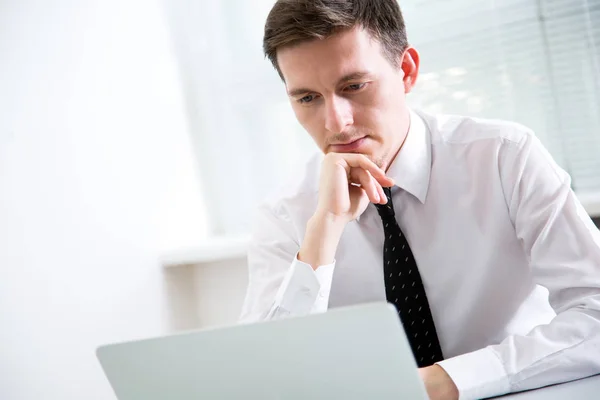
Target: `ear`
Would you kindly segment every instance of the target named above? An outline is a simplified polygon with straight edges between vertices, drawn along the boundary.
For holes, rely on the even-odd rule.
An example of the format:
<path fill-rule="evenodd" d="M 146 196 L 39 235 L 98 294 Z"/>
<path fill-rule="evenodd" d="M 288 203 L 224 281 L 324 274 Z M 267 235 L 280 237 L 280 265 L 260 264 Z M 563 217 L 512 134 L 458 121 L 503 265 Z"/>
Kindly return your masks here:
<path fill-rule="evenodd" d="M 415 85 L 418 77 L 419 67 L 419 55 L 416 49 L 412 47 L 407 48 L 402 56 L 401 65 L 404 75 L 403 79 L 404 83 L 405 93 L 410 93 L 412 89 Z"/>

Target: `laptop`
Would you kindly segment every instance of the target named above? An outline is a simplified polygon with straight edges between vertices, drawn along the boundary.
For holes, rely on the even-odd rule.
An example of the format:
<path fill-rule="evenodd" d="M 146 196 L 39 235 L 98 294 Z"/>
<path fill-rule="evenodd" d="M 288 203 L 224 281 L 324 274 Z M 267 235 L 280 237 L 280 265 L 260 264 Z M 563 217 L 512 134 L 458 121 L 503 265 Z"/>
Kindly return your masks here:
<path fill-rule="evenodd" d="M 428 399 L 409 345 L 394 307 L 382 302 L 333 309 L 325 313 L 235 326 L 208 329 L 137 341 L 102 346 L 97 349 L 97 356 L 118 400 L 255 399 L 259 400 L 356 399 L 401 399 L 422 400 Z"/>

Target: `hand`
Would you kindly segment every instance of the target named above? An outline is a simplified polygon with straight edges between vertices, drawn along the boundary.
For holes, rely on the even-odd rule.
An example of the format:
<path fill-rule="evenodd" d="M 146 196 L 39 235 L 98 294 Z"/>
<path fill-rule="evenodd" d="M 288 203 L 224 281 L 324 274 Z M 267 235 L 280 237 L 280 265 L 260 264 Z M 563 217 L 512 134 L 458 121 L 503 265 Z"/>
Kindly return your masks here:
<path fill-rule="evenodd" d="M 382 187 L 391 187 L 395 182 L 390 178 L 386 177 L 385 172 L 364 155 L 356 154 L 328 153 L 325 157 L 322 165 L 319 188 L 319 196 L 316 214 L 323 215 L 325 214 L 343 222 L 344 224 L 357 218 L 366 208 L 369 203 L 384 204 L 388 202 Z"/>
<path fill-rule="evenodd" d="M 298 256 L 299 261 L 307 263 L 316 269 L 320 266 L 333 262 L 335 253 L 345 225 L 358 216 L 365 210 L 370 201 L 377 204 L 384 204 L 388 201 L 382 188 L 394 185 L 393 180 L 386 177 L 384 171 L 365 156 L 358 154 L 352 154 L 330 153 L 325 156 L 322 166 L 319 187 L 319 195 L 317 209 L 307 224 L 305 235 Z M 351 185 L 353 183 L 361 186 Z"/>
<path fill-rule="evenodd" d="M 419 374 L 425 385 L 430 400 L 458 400 L 459 396 L 458 389 L 450 377 L 443 368 L 438 365 L 433 365 L 431 366 L 419 369 Z"/>

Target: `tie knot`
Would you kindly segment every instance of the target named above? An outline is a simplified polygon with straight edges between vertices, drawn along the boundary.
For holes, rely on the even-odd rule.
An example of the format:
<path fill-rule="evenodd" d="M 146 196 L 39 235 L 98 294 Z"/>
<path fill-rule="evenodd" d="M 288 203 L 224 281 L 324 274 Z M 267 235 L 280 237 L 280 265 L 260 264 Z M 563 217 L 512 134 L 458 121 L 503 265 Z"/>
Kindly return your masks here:
<path fill-rule="evenodd" d="M 385 187 L 384 186 L 383 190 L 387 198 L 387 204 L 376 204 L 375 206 L 380 216 L 384 221 L 391 218 L 395 219 L 395 215 L 393 205 L 391 193 L 391 188 Z"/>

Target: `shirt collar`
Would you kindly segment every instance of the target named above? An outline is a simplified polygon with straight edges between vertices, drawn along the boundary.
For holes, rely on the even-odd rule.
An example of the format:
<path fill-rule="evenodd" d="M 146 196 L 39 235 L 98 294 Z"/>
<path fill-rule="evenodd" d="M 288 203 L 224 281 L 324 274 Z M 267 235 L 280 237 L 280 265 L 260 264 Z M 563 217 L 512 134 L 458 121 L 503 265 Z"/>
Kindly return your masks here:
<path fill-rule="evenodd" d="M 431 139 L 427 128 L 421 116 L 412 110 L 410 110 L 410 125 L 408 133 L 404 143 L 397 155 L 388 169 L 387 175 L 393 179 L 398 187 L 410 193 L 417 198 L 420 202 L 424 204 L 426 199 L 430 180 L 432 155 L 431 154 Z"/>
<path fill-rule="evenodd" d="M 406 191 L 416 197 L 420 202 L 424 204 L 427 196 L 429 185 L 431 170 L 432 155 L 431 146 L 431 138 L 426 124 L 422 117 L 412 110 L 409 110 L 410 120 L 410 124 L 408 134 L 402 147 L 388 169 L 386 175 L 394 179 L 396 186 Z M 359 222 L 361 216 L 357 216 L 356 221 Z"/>

